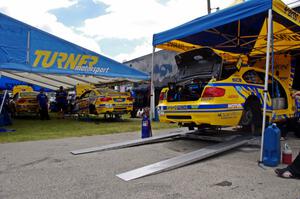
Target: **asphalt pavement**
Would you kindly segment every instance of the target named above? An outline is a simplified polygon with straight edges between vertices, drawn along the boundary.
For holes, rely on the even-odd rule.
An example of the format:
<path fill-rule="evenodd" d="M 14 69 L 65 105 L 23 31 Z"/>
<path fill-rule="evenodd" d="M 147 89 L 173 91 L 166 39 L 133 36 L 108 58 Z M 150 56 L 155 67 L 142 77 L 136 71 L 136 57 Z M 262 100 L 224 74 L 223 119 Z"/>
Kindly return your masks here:
<path fill-rule="evenodd" d="M 180 198 L 193 199 L 235 198 L 294 199 L 300 199 L 300 180 L 292 179 L 283 179 L 275 176 L 274 168 L 266 167 L 259 167 L 257 163 L 260 153 L 258 145 L 247 145 L 208 159 L 177 169 L 126 182 L 115 176 L 118 174 L 153 163 L 170 158 L 213 144 L 214 143 L 195 140 L 179 140 L 128 148 L 74 156 L 69 151 L 90 147 L 100 146 L 139 138 L 140 132 L 118 134 L 40 141 L 0 144 L 0 199 L 18 198 L 22 199 L 65 198 L 77 199 L 88 198 L 123 199 L 127 198 L 142 199 L 150 198 L 175 199 Z M 290 136 L 287 141 L 292 148 L 294 157 L 300 150 L 300 140 Z M 170 130 L 154 131 L 154 135 L 166 133 Z"/>

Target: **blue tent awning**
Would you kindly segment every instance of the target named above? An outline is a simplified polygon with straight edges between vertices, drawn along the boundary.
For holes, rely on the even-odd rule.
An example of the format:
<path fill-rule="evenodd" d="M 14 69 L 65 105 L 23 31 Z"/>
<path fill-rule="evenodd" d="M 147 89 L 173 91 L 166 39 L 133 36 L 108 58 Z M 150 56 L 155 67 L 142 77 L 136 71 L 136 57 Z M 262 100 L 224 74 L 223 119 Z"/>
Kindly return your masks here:
<path fill-rule="evenodd" d="M 74 44 L 38 29 L 0 13 L 0 70 L 18 71 L 43 74 L 74 75 L 80 75 L 97 76 L 113 78 L 123 78 L 145 80 L 149 79 L 149 75 L 135 69 L 129 67 L 118 62 Z"/>
<path fill-rule="evenodd" d="M 267 30 L 267 24 L 268 10 L 272 10 L 273 14 L 274 38 L 275 51 L 282 51 L 299 48 L 300 44 L 300 25 L 299 14 L 294 11 L 279 0 L 249 0 L 239 4 L 193 20 L 169 30 L 159 33 L 153 35 L 153 46 L 164 49 L 178 51 L 180 52 L 203 46 L 208 46 L 222 51 L 252 55 L 262 54 L 265 55 Z"/>

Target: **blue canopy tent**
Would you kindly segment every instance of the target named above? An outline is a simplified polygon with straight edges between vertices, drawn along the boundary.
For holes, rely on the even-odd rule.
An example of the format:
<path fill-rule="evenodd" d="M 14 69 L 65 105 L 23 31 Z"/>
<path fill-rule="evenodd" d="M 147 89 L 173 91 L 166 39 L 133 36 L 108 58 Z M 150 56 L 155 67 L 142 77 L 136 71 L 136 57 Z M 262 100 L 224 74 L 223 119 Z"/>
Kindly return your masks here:
<path fill-rule="evenodd" d="M 203 46 L 208 46 L 218 50 L 233 53 L 242 54 L 252 58 L 259 57 L 266 57 L 266 74 L 269 73 L 271 51 L 276 52 L 299 51 L 300 43 L 300 17 L 298 13 L 294 11 L 279 0 L 250 0 L 229 8 L 198 18 L 169 30 L 153 35 L 153 52 L 158 48 L 180 52 L 186 51 Z M 266 75 L 264 89 L 262 141 L 263 142 L 264 136 L 267 94 L 268 90 L 268 75 Z M 154 88 L 152 83 L 152 91 L 151 110 L 153 116 L 154 114 Z M 261 160 L 262 158 L 262 149 L 261 151 Z"/>
<path fill-rule="evenodd" d="M 3 76 L 5 76 L 38 85 L 43 87 L 47 84 L 49 89 L 53 89 L 57 88 L 61 85 L 73 86 L 77 83 L 97 83 L 123 79 L 132 80 L 145 80 L 150 79 L 148 75 L 144 73 L 89 50 L 74 44 L 31 26 L 5 15 L 0 12 L 0 70 Z"/>

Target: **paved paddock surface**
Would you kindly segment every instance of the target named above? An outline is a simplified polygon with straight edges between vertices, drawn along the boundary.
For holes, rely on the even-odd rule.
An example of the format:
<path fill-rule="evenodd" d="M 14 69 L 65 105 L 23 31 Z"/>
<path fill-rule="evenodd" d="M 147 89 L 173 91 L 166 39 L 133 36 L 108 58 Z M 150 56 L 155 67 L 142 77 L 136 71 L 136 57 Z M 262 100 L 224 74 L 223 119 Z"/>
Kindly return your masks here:
<path fill-rule="evenodd" d="M 262 168 L 257 166 L 257 160 L 259 156 L 259 148 L 251 145 L 239 148 L 213 158 L 181 168 L 127 182 L 121 180 L 114 175 L 166 159 L 198 149 L 212 143 L 206 143 L 202 141 L 182 140 L 167 142 L 124 149 L 74 156 L 68 152 L 72 150 L 109 144 L 139 138 L 139 132 L 110 135 L 73 138 L 55 140 L 0 144 L 0 199 L 13 198 L 31 199 L 38 198 L 81 198 L 117 198 L 133 198 L 137 199 L 150 198 L 158 198 L 169 199 L 184 198 L 188 199 L 195 198 L 199 199 L 218 198 L 241 198 L 300 199 L 300 180 L 284 179 L 276 177 L 272 168 Z M 300 149 L 300 140 L 290 137 L 288 141 L 294 152 L 294 157 Z M 162 131 L 158 133 L 166 133 Z"/>

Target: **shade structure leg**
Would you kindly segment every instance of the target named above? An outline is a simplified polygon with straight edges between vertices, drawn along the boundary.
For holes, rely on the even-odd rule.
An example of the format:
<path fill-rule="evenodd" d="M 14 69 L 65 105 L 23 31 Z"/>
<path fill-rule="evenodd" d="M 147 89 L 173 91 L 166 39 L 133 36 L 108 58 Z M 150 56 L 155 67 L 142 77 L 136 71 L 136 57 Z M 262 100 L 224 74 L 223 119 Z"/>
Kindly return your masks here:
<path fill-rule="evenodd" d="M 153 119 L 155 115 L 155 94 L 154 77 L 154 59 L 155 47 L 153 47 L 152 58 L 151 76 L 151 81 L 150 85 L 151 83 L 150 90 L 151 88 L 150 101 L 150 120 L 154 120 Z"/>
<path fill-rule="evenodd" d="M 272 29 L 272 9 L 269 9 L 268 12 L 268 25 L 267 40 L 266 59 L 265 79 L 264 90 L 263 110 L 263 114 L 262 129 L 261 141 L 260 158 L 260 162 L 262 162 L 263 157 L 263 153 L 264 135 L 266 119 L 266 107 L 267 103 L 268 85 L 269 70 L 270 64 L 270 53 L 271 35 L 273 34 Z"/>

